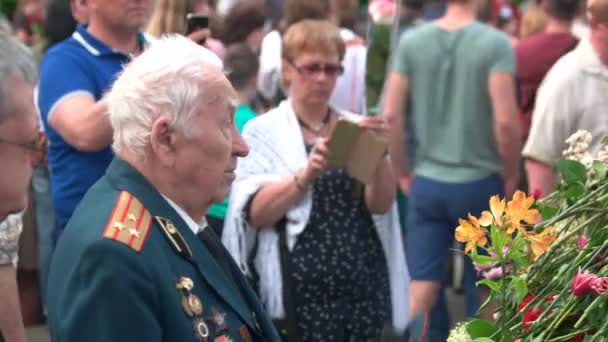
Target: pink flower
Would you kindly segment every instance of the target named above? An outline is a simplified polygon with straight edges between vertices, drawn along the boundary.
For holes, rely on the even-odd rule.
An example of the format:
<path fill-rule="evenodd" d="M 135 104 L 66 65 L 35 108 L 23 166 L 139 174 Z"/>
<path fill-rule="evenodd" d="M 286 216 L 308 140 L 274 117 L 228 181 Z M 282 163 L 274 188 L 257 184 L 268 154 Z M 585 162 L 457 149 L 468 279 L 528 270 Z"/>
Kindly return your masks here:
<path fill-rule="evenodd" d="M 542 197 L 542 191 L 539 189 L 535 189 L 532 194 L 532 198 L 533 196 L 535 200 L 536 200 Z"/>
<path fill-rule="evenodd" d="M 482 272 L 483 277 L 489 280 L 496 280 L 501 278 L 504 276 L 503 271 L 501 267 L 495 267 L 485 272 Z"/>
<path fill-rule="evenodd" d="M 587 271 L 581 273 L 580 267 L 571 284 L 571 291 L 575 296 L 580 297 L 585 295 L 592 291 L 591 284 L 599 278 L 597 276 Z"/>
<path fill-rule="evenodd" d="M 582 233 L 579 237 L 578 242 L 578 247 L 579 251 L 582 251 L 585 247 L 588 241 L 587 237 L 583 234 Z"/>
<path fill-rule="evenodd" d="M 607 292 L 608 292 L 608 278 L 604 277 L 600 277 L 602 278 L 597 278 L 591 282 L 590 286 L 593 292 L 597 294 L 598 295 L 602 295 Z"/>
<path fill-rule="evenodd" d="M 492 268 L 493 264 L 494 263 L 481 264 L 473 263 L 474 267 L 478 274 L 479 274 L 483 271 L 486 271 Z"/>
<path fill-rule="evenodd" d="M 368 11 L 373 22 L 377 24 L 390 24 L 394 21 L 396 12 L 396 5 L 393 1 L 387 0 L 373 0 L 368 7 Z"/>

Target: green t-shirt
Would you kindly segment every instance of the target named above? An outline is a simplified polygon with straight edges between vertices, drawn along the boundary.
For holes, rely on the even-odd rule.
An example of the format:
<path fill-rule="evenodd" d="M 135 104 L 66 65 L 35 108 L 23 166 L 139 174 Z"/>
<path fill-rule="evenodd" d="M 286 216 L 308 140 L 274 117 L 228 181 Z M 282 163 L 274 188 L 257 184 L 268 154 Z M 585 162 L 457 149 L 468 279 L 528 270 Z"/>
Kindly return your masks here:
<path fill-rule="evenodd" d="M 239 132 L 243 132 L 242 131 L 245 125 L 248 121 L 254 118 L 256 114 L 250 107 L 245 104 L 239 104 L 235 112 L 235 124 Z M 226 215 L 229 199 L 229 197 L 226 197 L 223 202 L 218 204 L 214 204 L 209 208 L 208 213 L 210 216 L 221 219 L 224 219 Z"/>
<path fill-rule="evenodd" d="M 512 47 L 507 35 L 479 22 L 475 22 L 455 31 L 445 31 L 435 23 L 428 23 L 406 32 L 401 36 L 398 48 L 392 62 L 392 70 L 407 76 L 410 93 L 407 112 L 413 113 L 413 121 L 416 143 L 414 166 L 415 174 L 439 181 L 454 183 L 477 180 L 502 171 L 502 163 L 497 149 L 493 128 L 493 113 L 488 92 L 488 79 L 491 73 L 498 72 L 514 73 L 515 65 Z"/>

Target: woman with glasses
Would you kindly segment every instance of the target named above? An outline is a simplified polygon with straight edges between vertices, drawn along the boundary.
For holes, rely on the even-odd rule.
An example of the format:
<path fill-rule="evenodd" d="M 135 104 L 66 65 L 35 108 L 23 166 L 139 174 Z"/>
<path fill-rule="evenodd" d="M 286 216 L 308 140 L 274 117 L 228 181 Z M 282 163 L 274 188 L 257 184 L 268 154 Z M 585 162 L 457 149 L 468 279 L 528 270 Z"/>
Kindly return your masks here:
<path fill-rule="evenodd" d="M 405 270 L 396 271 L 394 260 L 404 261 L 399 232 L 384 225 L 375 225 L 371 214 L 386 214 L 394 202 L 396 182 L 387 158 L 379 163 L 372 179 L 366 184 L 359 183 L 342 169 L 329 169 L 328 164 L 329 135 L 339 118 L 356 119 L 354 115 L 332 108 L 328 103 L 337 78 L 343 71 L 341 63 L 345 48 L 337 27 L 327 21 L 317 20 L 304 20 L 288 28 L 282 39 L 282 75 L 289 97 L 275 109 L 250 121 L 244 130 L 243 135 L 250 149 L 249 156 L 239 161 L 229 210 L 224 229 L 223 242 L 247 274 L 254 278 L 262 300 L 285 341 L 375 341 L 380 337 L 383 326 L 392 319 L 391 287 L 392 275 L 405 279 Z M 360 119 L 359 125 L 373 129 L 381 136 L 387 136 L 382 117 Z"/>

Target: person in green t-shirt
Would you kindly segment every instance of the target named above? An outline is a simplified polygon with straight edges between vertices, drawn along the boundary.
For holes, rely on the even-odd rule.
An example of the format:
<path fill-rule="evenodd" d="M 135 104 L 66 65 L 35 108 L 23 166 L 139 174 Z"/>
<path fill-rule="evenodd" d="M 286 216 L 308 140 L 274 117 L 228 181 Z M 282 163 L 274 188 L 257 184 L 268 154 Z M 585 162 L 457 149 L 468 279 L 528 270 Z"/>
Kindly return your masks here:
<path fill-rule="evenodd" d="M 385 94 L 383 111 L 389 125 L 389 150 L 400 186 L 410 199 L 407 221 L 406 250 L 410 276 L 409 309 L 410 317 L 432 313 L 425 336 L 431 341 L 446 340 L 450 321 L 434 322 L 434 304 L 441 301 L 442 288 L 447 270 L 449 250 L 454 244 L 454 230 L 460 218 L 466 218 L 468 213 L 477 216 L 486 208 L 489 198 L 495 194 L 511 194 L 518 181 L 520 128 L 517 116 L 513 76 L 515 68 L 513 53 L 509 39 L 505 34 L 476 21 L 476 0 L 448 0 L 446 14 L 437 20 L 420 26 L 403 34 L 394 55 Z M 465 290 L 467 297 L 467 315 L 474 315 L 480 299 L 488 294 L 486 289 L 474 287 L 476 275 L 469 260 L 465 260 Z M 413 163 L 407 163 L 406 134 L 403 124 L 405 113 L 411 113 L 416 144 Z M 482 311 L 482 318 L 492 319 L 490 310 Z"/>
<path fill-rule="evenodd" d="M 224 58 L 224 66 L 227 72 L 227 77 L 237 92 L 239 102 L 235 113 L 234 122 L 239 132 L 241 132 L 247 122 L 257 115 L 249 105 L 256 92 L 257 77 L 259 65 L 258 58 L 249 46 L 244 43 L 239 43 L 227 47 Z M 208 223 L 220 237 L 221 235 L 229 200 L 227 197 L 222 203 L 212 205 L 208 211 L 207 218 Z"/>

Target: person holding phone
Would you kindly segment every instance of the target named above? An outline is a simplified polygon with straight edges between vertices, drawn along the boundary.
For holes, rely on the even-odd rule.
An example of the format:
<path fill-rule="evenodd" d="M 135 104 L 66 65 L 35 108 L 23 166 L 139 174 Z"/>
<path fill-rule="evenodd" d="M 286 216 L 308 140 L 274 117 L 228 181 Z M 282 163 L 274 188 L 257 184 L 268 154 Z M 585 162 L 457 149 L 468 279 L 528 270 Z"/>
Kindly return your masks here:
<path fill-rule="evenodd" d="M 275 109 L 248 122 L 242 132 L 251 154 L 239 161 L 223 234 L 223 243 L 249 275 L 254 275 L 262 301 L 277 326 L 284 341 L 366 341 L 378 339 L 386 322 L 405 329 L 405 312 L 406 274 L 399 226 L 376 220 L 373 214 L 391 213 L 395 197 L 395 179 L 388 159 L 381 160 L 368 184 L 359 183 L 343 169 L 328 168 L 329 137 L 337 121 L 344 117 L 356 120 L 362 117 L 330 107 L 329 100 L 339 75 L 343 72 L 341 61 L 345 51 L 345 44 L 336 26 L 327 21 L 306 19 L 290 26 L 282 38 L 282 73 L 289 96 Z M 359 120 L 359 125 L 375 130 L 378 135 L 386 137 L 387 133 L 382 116 Z"/>
<path fill-rule="evenodd" d="M 218 57 L 223 58 L 225 51 L 224 45 L 218 40 L 212 37 L 210 26 L 211 19 L 214 15 L 214 10 L 215 4 L 213 0 L 157 0 L 154 10 L 146 28 L 146 32 L 155 37 L 170 33 L 178 33 L 186 36 L 193 41 L 207 48 L 216 54 Z"/>

